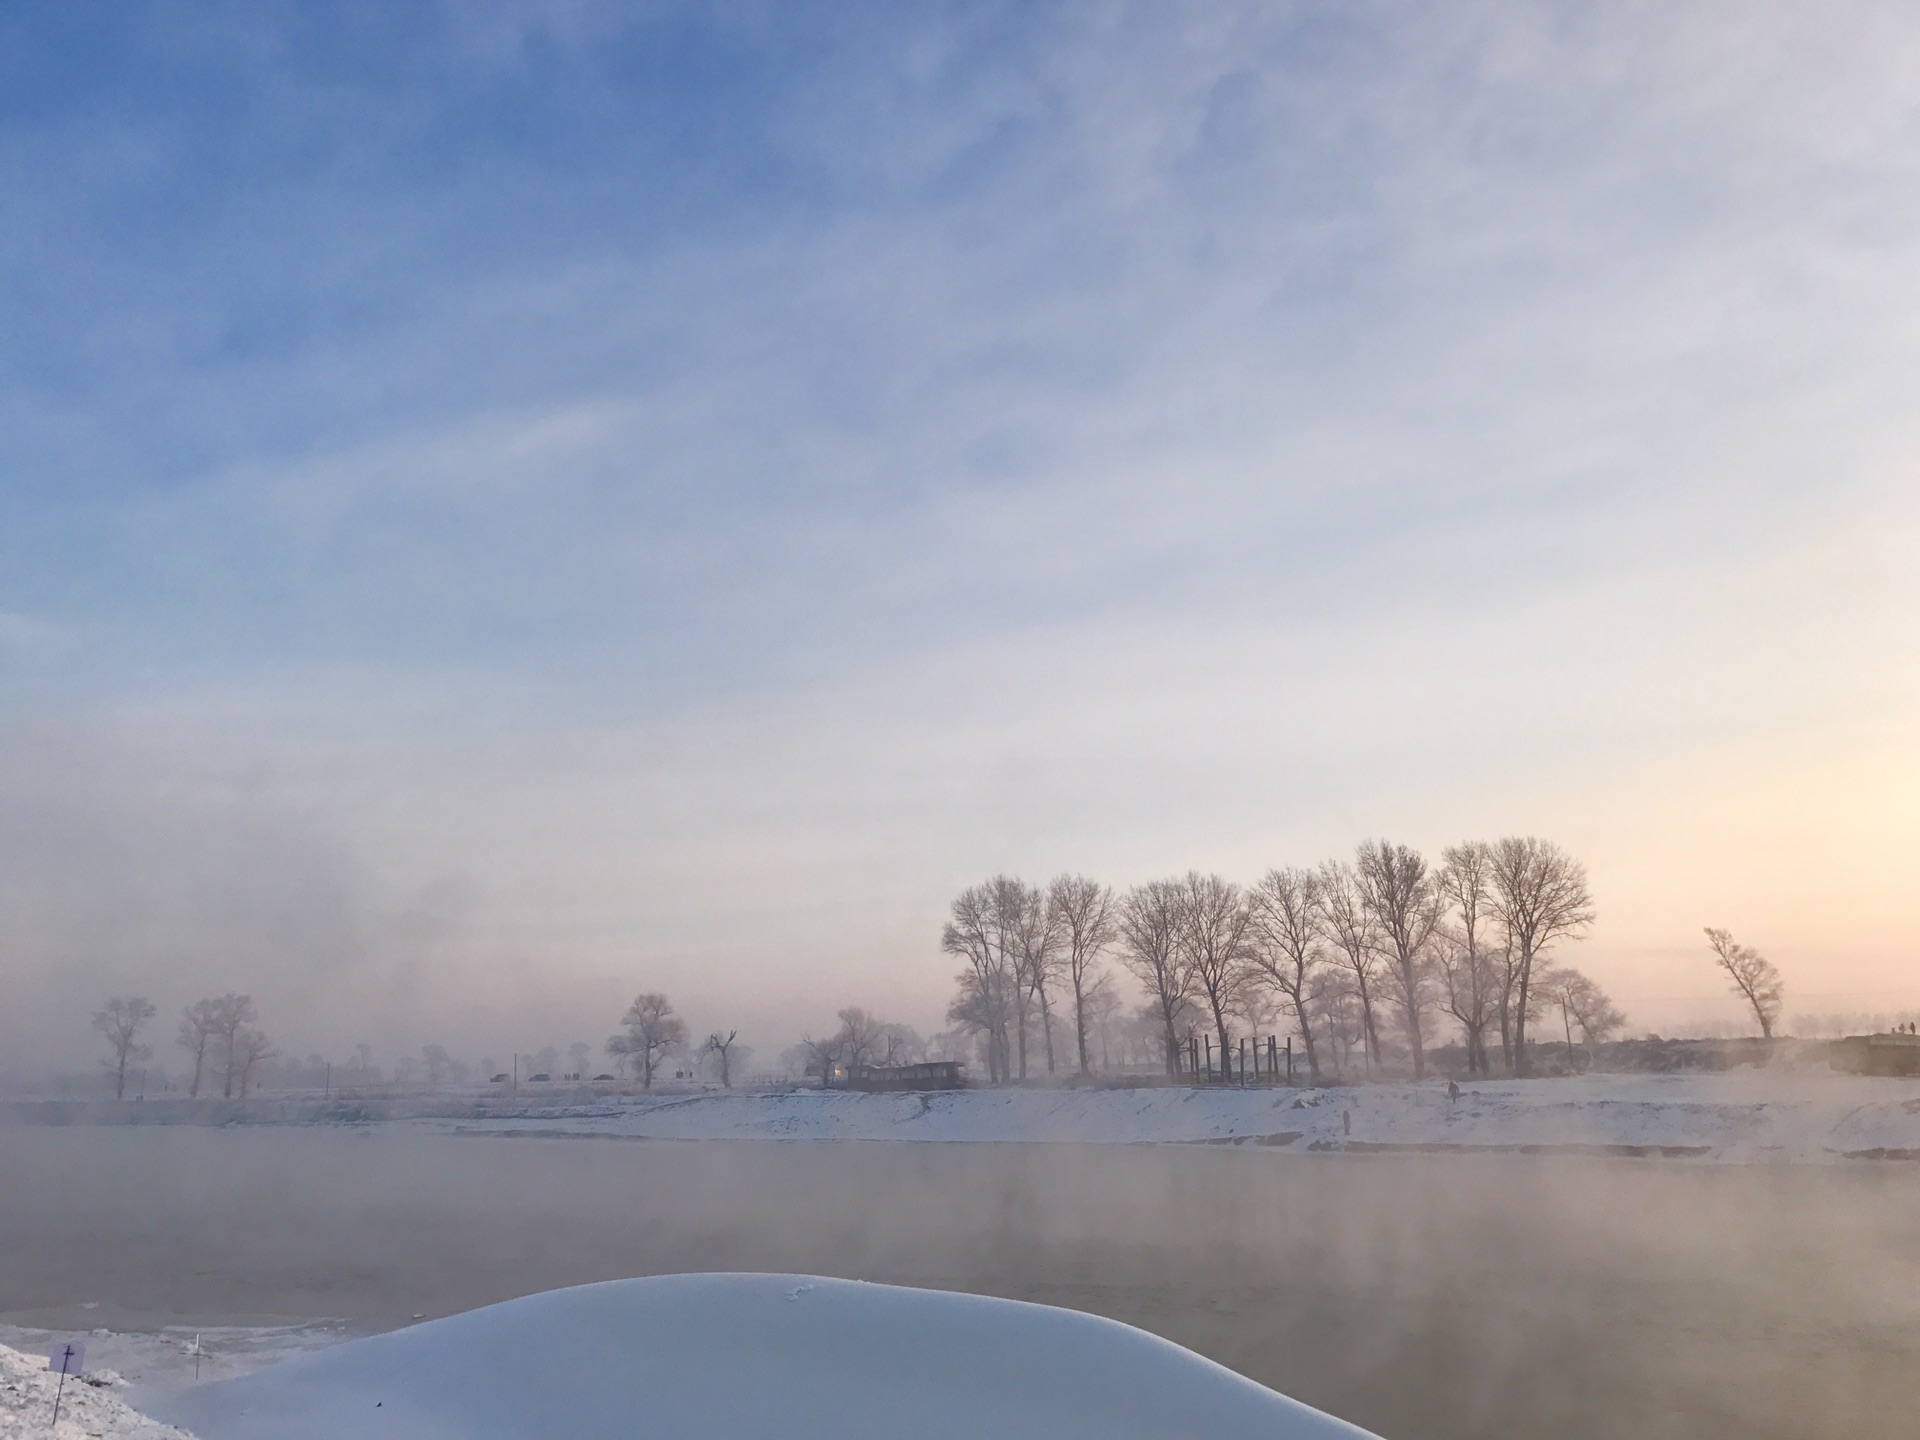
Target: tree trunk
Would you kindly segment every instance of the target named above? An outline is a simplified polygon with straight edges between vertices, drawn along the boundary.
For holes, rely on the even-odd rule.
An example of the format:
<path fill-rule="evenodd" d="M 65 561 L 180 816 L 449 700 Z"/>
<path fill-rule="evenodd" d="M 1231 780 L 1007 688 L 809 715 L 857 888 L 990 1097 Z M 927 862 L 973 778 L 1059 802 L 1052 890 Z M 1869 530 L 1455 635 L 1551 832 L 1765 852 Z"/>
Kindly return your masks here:
<path fill-rule="evenodd" d="M 1374 1014 L 1364 974 L 1356 971 L 1358 991 L 1362 1007 L 1364 1027 L 1364 1056 L 1369 1072 L 1377 1064 L 1379 1055 L 1379 1042 Z"/>
<path fill-rule="evenodd" d="M 1318 1088 L 1321 1079 L 1316 1047 L 1307 1013 L 1307 1007 L 1296 999 L 1296 1013 L 1309 1067 L 1310 1084 Z"/>
<path fill-rule="evenodd" d="M 1077 974 L 1073 979 L 1076 1041 L 1079 1073 L 1083 1075 L 1087 1074 L 1090 1068 L 1085 1013 L 1084 997 L 1080 978 Z"/>
<path fill-rule="evenodd" d="M 1531 953 L 1523 951 L 1519 975 L 1518 996 L 1514 1016 L 1513 1062 L 1512 1073 L 1517 1077 L 1524 1078 L 1528 1076 L 1531 1069 L 1526 1051 L 1526 1022 L 1530 983 Z"/>
<path fill-rule="evenodd" d="M 1425 1071 L 1423 1038 L 1421 1028 L 1416 977 L 1412 960 L 1408 958 L 1397 962 L 1401 971 L 1401 982 L 1407 1004 L 1406 1022 L 1414 1067 L 1414 1077 L 1416 1081 L 1423 1079 Z"/>

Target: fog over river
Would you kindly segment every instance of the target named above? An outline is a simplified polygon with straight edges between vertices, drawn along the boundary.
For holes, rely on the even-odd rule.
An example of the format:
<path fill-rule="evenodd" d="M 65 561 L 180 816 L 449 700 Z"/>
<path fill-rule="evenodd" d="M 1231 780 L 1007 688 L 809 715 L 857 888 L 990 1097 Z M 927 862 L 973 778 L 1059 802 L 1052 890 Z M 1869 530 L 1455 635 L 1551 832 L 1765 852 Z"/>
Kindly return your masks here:
<path fill-rule="evenodd" d="M 283 1323 L 329 1317 L 372 1331 L 557 1286 L 638 1274 L 717 1269 L 800 1271 L 983 1292 L 1091 1310 L 1158 1332 L 1270 1385 L 1398 1440 L 1420 1437 L 1904 1437 L 1920 1432 L 1920 1170 L 1903 1164 L 1800 1168 L 1701 1167 L 1679 1162 L 1437 1156 L 1291 1156 L 1207 1147 L 615 1141 L 420 1135 L 386 1128 L 0 1127 L 0 1323 L 74 1329 Z"/>

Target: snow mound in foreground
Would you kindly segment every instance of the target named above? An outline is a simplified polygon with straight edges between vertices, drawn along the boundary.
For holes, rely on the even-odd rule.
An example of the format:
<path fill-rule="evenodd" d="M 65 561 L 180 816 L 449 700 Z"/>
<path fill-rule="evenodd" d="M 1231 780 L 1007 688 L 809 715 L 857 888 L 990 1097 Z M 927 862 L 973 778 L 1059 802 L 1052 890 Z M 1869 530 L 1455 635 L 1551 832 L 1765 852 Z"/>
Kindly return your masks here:
<path fill-rule="evenodd" d="M 623 1280 L 543 1293 L 289 1360 L 255 1374 L 186 1391 L 157 1409 L 207 1440 L 354 1440 L 361 1436 L 435 1440 L 598 1440 L 628 1434 L 840 1440 L 849 1434 L 911 1434 L 922 1440 L 1063 1436 L 1259 1435 L 1274 1440 L 1364 1440 L 1366 1432 L 1300 1404 L 1163 1339 L 1116 1322 L 1068 1310 L 985 1297 L 808 1277 L 718 1273 Z"/>

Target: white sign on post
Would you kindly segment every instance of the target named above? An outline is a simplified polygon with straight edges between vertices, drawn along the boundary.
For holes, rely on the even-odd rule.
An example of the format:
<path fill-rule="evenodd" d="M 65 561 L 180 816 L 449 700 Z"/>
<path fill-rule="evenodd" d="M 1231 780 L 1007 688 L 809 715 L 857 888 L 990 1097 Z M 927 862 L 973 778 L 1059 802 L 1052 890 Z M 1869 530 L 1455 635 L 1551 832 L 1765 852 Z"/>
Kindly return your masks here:
<path fill-rule="evenodd" d="M 69 1375 L 78 1376 L 84 1371 L 85 1342 L 68 1342 L 51 1354 L 48 1368 L 61 1376 L 57 1386 L 52 1419 L 52 1424 L 57 1427 L 65 1380 Z"/>

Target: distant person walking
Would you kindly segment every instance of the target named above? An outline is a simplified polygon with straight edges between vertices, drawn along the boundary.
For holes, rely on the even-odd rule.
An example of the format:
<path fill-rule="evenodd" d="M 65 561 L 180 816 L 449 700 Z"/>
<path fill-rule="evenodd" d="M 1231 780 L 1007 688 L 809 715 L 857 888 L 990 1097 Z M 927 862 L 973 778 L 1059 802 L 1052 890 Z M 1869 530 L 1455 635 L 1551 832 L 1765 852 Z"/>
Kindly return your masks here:
<path fill-rule="evenodd" d="M 1457 1102 L 1461 1094 L 1461 1090 L 1456 1081 L 1450 1079 L 1448 1083 L 1447 1090 L 1449 1101 L 1451 1105 Z"/>

